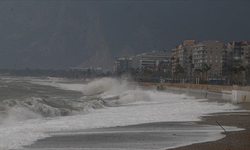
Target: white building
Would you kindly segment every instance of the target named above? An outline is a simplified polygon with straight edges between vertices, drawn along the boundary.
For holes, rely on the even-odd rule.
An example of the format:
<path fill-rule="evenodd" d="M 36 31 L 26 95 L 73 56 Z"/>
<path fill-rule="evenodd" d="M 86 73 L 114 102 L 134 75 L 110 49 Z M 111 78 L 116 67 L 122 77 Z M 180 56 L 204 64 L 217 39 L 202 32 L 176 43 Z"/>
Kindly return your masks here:
<path fill-rule="evenodd" d="M 163 61 L 164 62 L 171 62 L 171 58 L 172 56 L 170 52 L 160 51 L 153 51 L 151 52 L 139 54 L 133 57 L 132 58 L 132 68 L 136 69 L 137 68 L 144 68 L 146 66 L 151 65 L 158 66 L 159 62 Z"/>
<path fill-rule="evenodd" d="M 113 66 L 113 70 L 114 72 L 118 71 L 122 72 L 126 72 L 130 70 L 132 66 L 132 58 L 122 57 L 118 57 L 120 58 L 115 58 Z"/>

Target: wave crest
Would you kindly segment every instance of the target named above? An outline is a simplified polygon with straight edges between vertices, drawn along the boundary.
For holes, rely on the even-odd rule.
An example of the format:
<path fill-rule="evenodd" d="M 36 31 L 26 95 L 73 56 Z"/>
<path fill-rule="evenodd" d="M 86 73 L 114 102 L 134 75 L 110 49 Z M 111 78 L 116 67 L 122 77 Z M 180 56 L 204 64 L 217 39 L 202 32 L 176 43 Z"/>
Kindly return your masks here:
<path fill-rule="evenodd" d="M 127 88 L 127 82 L 125 81 L 120 81 L 116 79 L 108 78 L 100 78 L 102 79 L 95 80 L 89 83 L 84 87 L 83 92 L 84 95 L 95 95 L 100 94 L 106 92 L 113 93 L 115 94 L 120 93 L 126 90 Z"/>

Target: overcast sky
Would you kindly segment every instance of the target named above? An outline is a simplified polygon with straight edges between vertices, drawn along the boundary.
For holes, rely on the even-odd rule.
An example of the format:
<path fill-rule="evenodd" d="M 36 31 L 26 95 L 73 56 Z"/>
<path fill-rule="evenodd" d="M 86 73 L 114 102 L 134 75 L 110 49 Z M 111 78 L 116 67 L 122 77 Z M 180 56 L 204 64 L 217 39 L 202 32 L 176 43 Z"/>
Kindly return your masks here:
<path fill-rule="evenodd" d="M 133 1 L 129 2 L 103 2 L 110 6 L 109 9 L 105 8 L 107 13 L 105 18 L 117 26 L 112 30 L 117 28 L 129 31 L 130 26 L 143 24 L 148 27 L 154 29 L 157 36 L 166 38 L 166 47 L 168 49 L 186 39 L 194 39 L 198 41 L 209 40 L 220 40 L 224 43 L 235 40 L 250 40 L 250 16 L 250 2 L 243 0 L 238 1 L 236 0 L 223 0 L 219 1 L 211 0 L 213 1 L 206 0 L 202 1 L 194 0 L 178 0 L 156 1 L 144 1 L 142 0 L 137 2 Z"/>
<path fill-rule="evenodd" d="M 134 54 L 156 50 L 165 50 L 170 51 L 175 46 L 182 43 L 183 40 L 196 40 L 198 43 L 206 40 L 220 40 L 225 44 L 228 42 L 245 40 L 250 41 L 250 1 L 246 0 L 175 0 L 116 0 L 111 1 L 105 0 L 82 0 L 70 1 L 52 0 L 14 1 L 0 1 L 0 68 L 62 68 L 73 67 L 78 65 L 90 58 L 96 61 L 101 59 L 95 55 L 103 52 L 109 61 L 118 56 L 125 46 L 133 49 Z"/>

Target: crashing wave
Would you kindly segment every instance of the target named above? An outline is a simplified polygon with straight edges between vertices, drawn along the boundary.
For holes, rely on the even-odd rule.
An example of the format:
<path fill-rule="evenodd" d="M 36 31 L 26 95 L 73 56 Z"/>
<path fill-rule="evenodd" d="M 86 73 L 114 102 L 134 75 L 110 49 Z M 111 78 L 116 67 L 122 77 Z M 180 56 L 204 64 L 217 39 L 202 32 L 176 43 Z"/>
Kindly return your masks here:
<path fill-rule="evenodd" d="M 108 78 L 100 78 L 102 79 L 95 80 L 89 83 L 85 86 L 83 90 L 83 94 L 89 96 L 93 95 L 97 95 L 105 92 L 106 93 L 119 93 L 123 92 L 127 90 L 127 82 L 123 81 L 120 81 L 116 79 Z"/>

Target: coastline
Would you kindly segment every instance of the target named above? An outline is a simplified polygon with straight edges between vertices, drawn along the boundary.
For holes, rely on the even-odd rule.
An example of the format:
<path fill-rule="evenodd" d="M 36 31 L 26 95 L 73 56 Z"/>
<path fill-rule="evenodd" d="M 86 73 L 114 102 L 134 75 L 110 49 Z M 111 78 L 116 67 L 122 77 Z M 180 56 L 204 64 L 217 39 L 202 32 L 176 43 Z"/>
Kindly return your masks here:
<path fill-rule="evenodd" d="M 222 113 L 219 113 L 211 114 L 211 116 L 204 116 L 201 121 L 195 122 L 198 124 L 215 125 L 220 126 L 215 122 L 218 121 L 221 126 L 234 126 L 240 128 L 244 128 L 245 130 L 240 131 L 236 131 L 224 132 L 223 129 L 221 134 L 225 135 L 225 137 L 216 141 L 207 142 L 203 143 L 199 143 L 185 146 L 171 149 L 169 150 L 212 150 L 210 149 L 219 150 L 249 150 L 250 146 L 250 112 L 226 112 Z M 248 110 L 250 110 L 250 103 L 239 104 L 245 106 L 241 106 L 241 109 Z"/>
<path fill-rule="evenodd" d="M 221 139 L 214 141 L 201 143 L 197 143 L 189 145 L 176 148 L 168 149 L 169 150 L 212 150 L 210 149 L 219 150 L 249 150 L 250 148 L 250 103 L 245 102 L 241 102 L 243 103 L 233 104 L 239 107 L 240 108 L 236 109 L 240 111 L 236 112 L 225 112 L 209 114 L 206 116 L 202 116 L 200 121 L 194 122 L 198 124 L 212 125 L 219 126 L 219 123 L 222 127 L 225 126 L 232 126 L 240 128 L 242 128 L 245 130 L 239 131 L 234 131 L 226 132 L 221 129 L 221 134 L 225 135 L 225 137 Z M 211 92 L 216 94 L 209 97 L 208 98 L 207 102 L 214 102 L 223 103 L 227 102 L 231 103 L 230 99 L 230 95 L 225 97 L 228 93 L 226 93 L 218 91 L 213 91 Z M 191 95 L 197 98 L 202 98 L 205 94 L 205 92 L 210 92 L 206 90 L 200 90 L 200 92 L 195 93 L 190 91 L 189 89 L 186 89 L 186 94 L 188 90 L 189 95 Z M 178 93 L 178 89 L 173 90 L 171 87 L 168 91 L 173 91 L 171 92 Z M 216 93 L 221 93 L 221 97 L 220 99 Z"/>
<path fill-rule="evenodd" d="M 215 122 L 218 121 L 223 126 L 235 127 L 247 129 L 249 117 L 249 112 L 243 111 L 241 109 L 249 110 L 250 106 L 247 102 L 243 104 L 236 104 L 242 106 L 237 111 L 209 114 L 206 116 L 201 117 L 201 121 L 194 121 L 178 123 L 176 122 L 167 122 L 159 123 L 159 122 L 125 126 L 121 126 L 88 130 L 70 131 L 66 132 L 51 133 L 51 137 L 41 139 L 29 146 L 23 146 L 29 150 L 46 148 L 49 149 L 68 149 L 72 148 L 91 149 L 110 149 L 111 146 L 114 149 L 164 149 L 163 147 L 167 144 L 172 144 L 179 140 L 179 142 L 182 141 L 184 146 L 180 146 L 181 144 L 169 146 L 169 145 L 165 147 L 178 147 L 172 150 L 183 150 L 217 149 L 223 149 L 228 148 L 232 149 L 232 146 L 238 145 L 236 149 L 240 149 L 244 150 L 249 148 L 248 134 L 244 136 L 245 132 L 250 130 L 236 131 L 228 132 L 224 133 L 220 126 Z M 207 103 L 208 102 L 228 103 L 227 99 L 225 100 L 221 93 L 217 91 L 209 91 Z M 208 94 L 208 90 L 195 90 L 187 89 L 178 94 L 184 93 L 194 97 L 204 99 L 204 92 Z M 221 134 L 220 139 L 216 141 L 205 139 L 209 138 L 208 134 L 213 134 L 216 130 L 216 135 Z M 245 139 L 245 143 L 241 143 L 237 141 L 237 145 L 230 141 L 236 141 L 233 136 L 240 133 L 236 138 L 240 136 Z M 193 141 L 191 140 L 196 137 L 196 139 L 192 142 L 186 142 L 186 140 Z M 210 125 L 216 128 L 206 129 Z M 226 127 L 224 128 L 229 131 L 231 129 Z M 171 89 L 172 92 L 180 92 Z M 211 142 L 203 142 L 205 141 L 213 141 Z M 171 149 L 171 148 L 164 148 L 166 149 Z"/>

